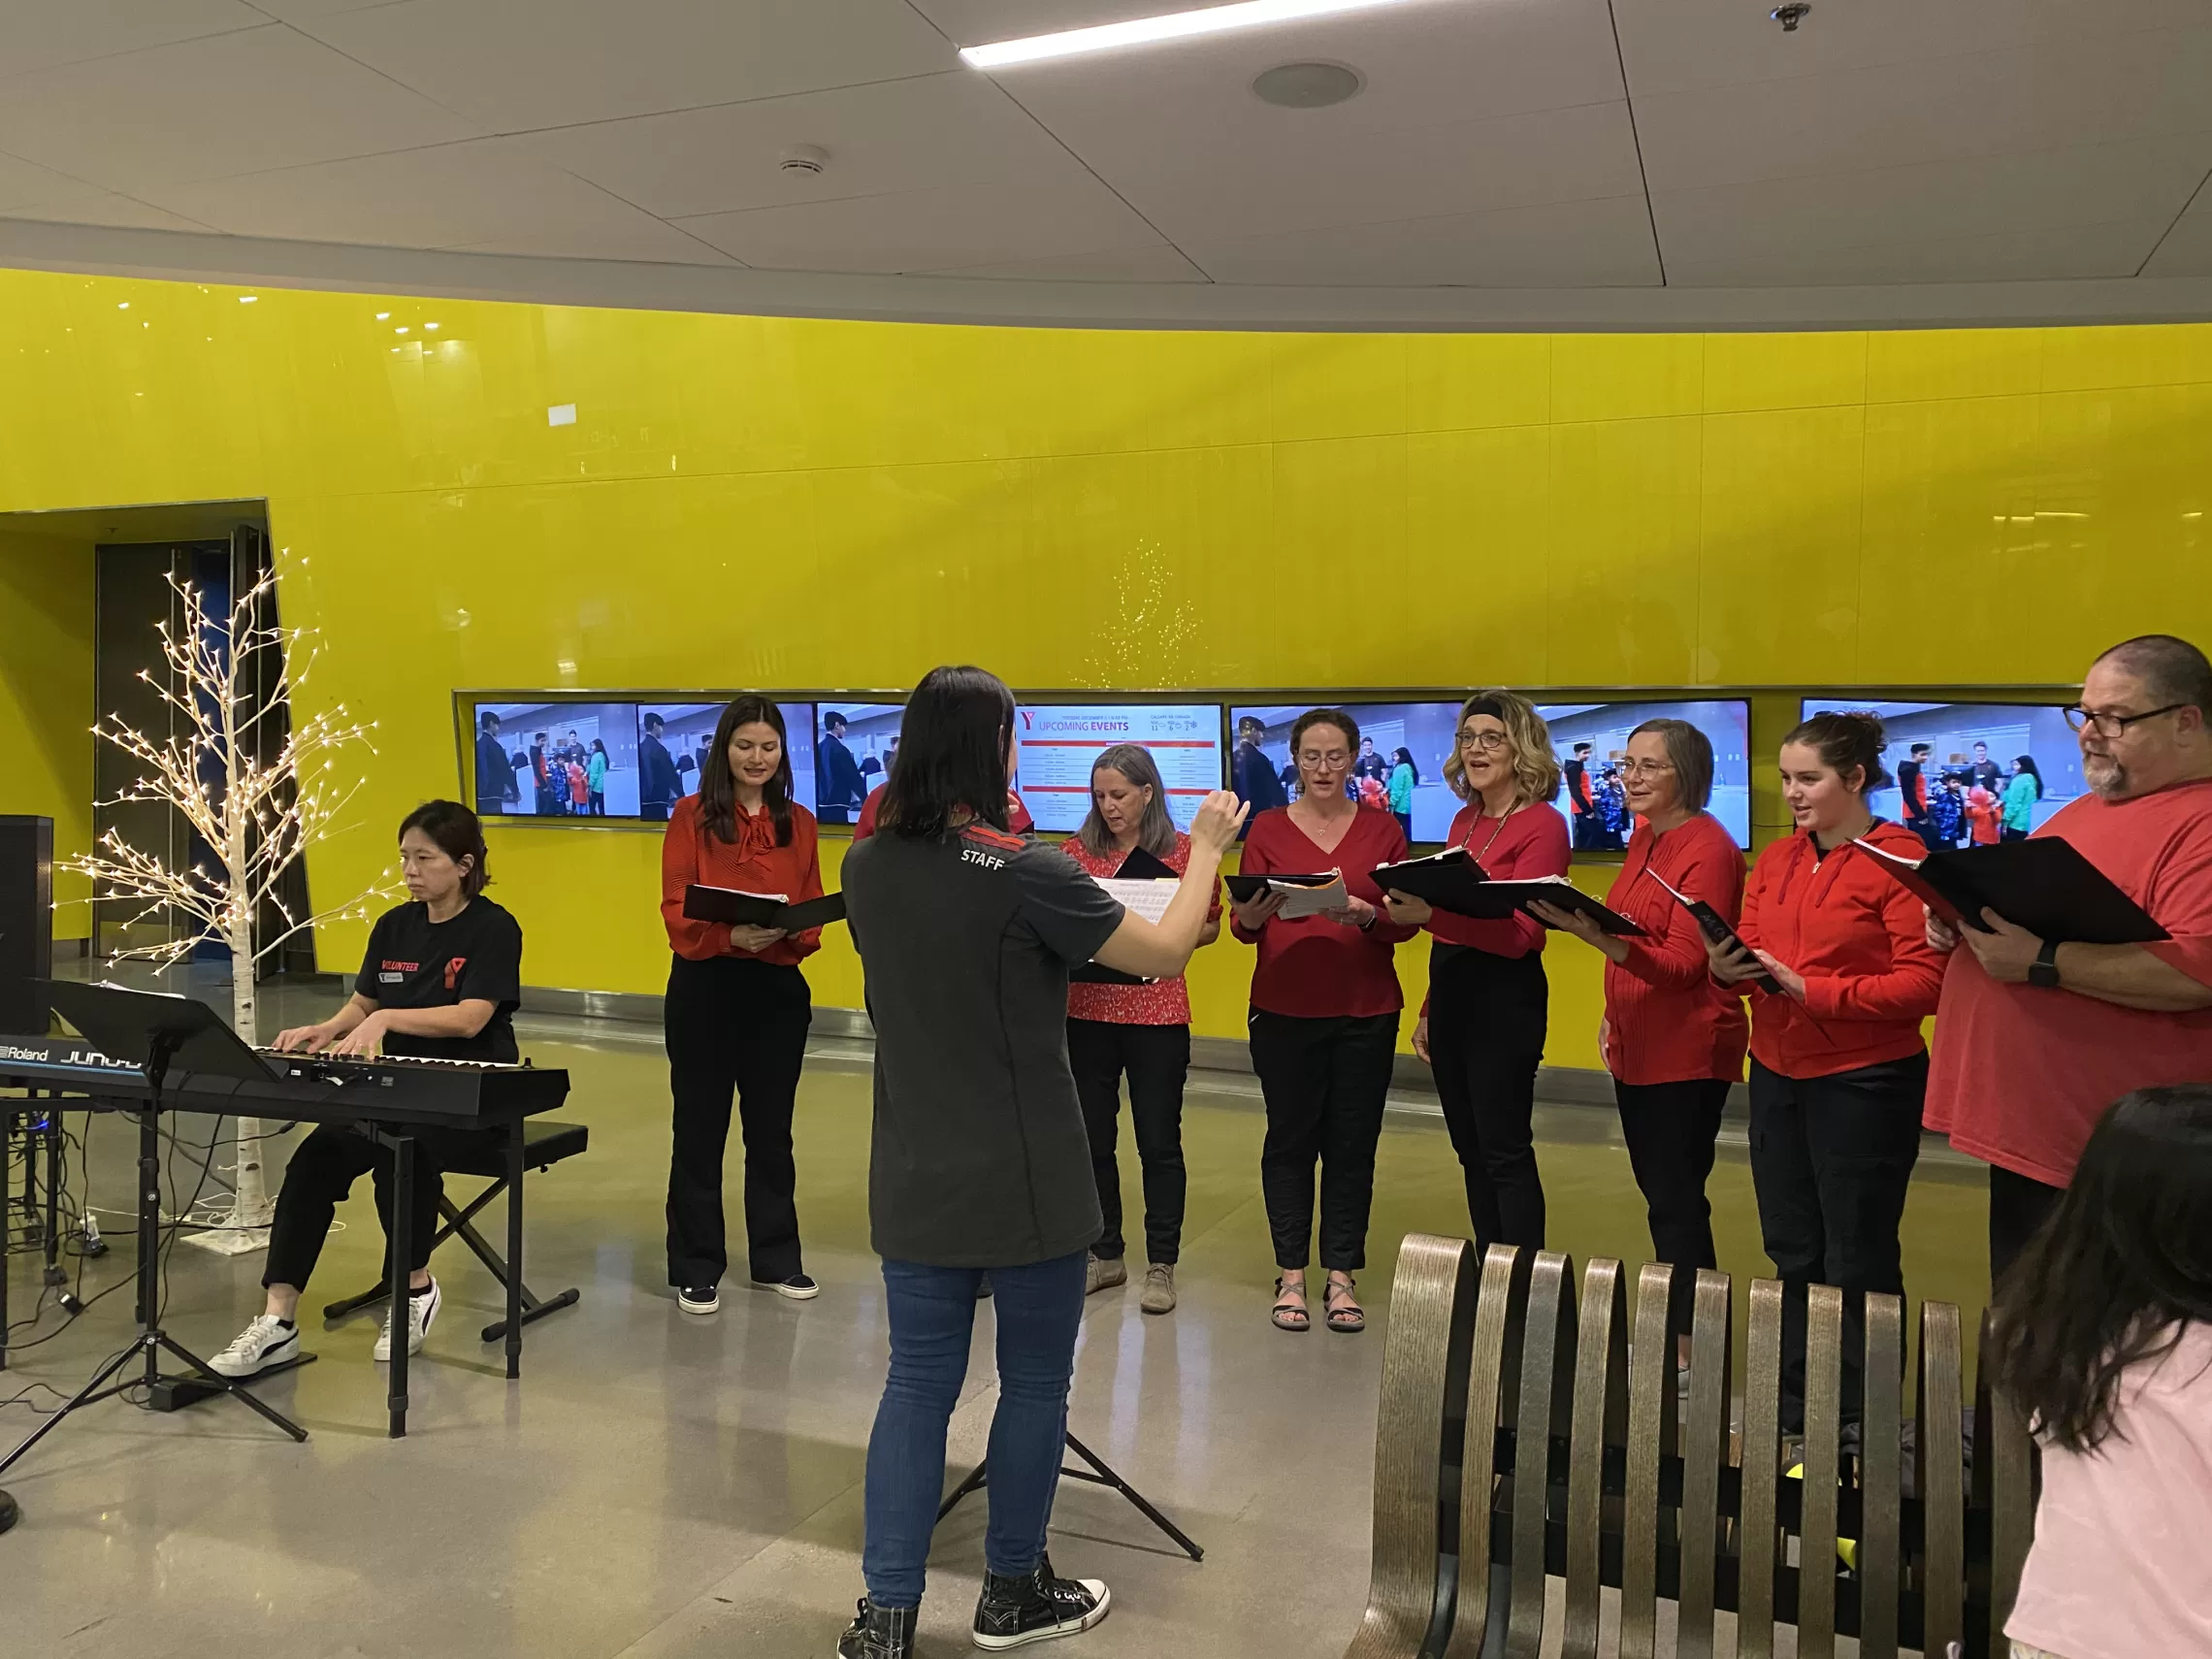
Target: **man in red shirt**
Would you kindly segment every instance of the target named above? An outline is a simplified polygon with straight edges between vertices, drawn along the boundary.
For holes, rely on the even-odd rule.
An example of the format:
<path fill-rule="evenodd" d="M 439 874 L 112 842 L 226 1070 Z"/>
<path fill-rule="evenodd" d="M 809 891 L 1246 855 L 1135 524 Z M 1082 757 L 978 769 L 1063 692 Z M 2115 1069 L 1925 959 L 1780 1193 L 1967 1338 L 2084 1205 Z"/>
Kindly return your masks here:
<path fill-rule="evenodd" d="M 1930 944 L 1950 954 L 1936 1027 L 1925 1122 L 1990 1165 L 1990 1239 L 1993 1279 L 1999 1278 L 2061 1197 L 2095 1122 L 2113 1101 L 2133 1089 L 2212 1079 L 2212 665 L 2200 649 L 2171 635 L 2145 635 L 2112 647 L 2091 666 L 2079 706 L 2066 712 L 2077 733 L 2090 794 L 2068 804 L 2033 832 L 2065 838 L 2168 930 L 2169 940 L 2141 946 L 2047 942 L 1987 911 L 1990 932 L 1952 928 L 1930 917 Z"/>

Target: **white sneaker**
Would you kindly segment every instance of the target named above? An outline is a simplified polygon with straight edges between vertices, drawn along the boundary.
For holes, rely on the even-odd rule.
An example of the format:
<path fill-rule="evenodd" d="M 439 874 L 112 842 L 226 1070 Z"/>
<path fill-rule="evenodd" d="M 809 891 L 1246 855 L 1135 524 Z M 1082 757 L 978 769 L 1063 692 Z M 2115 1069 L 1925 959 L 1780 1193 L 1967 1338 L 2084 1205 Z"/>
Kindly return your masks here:
<path fill-rule="evenodd" d="M 296 1325 L 287 1325 L 273 1316 L 266 1314 L 256 1317 L 232 1343 L 208 1362 L 211 1370 L 223 1377 L 237 1379 L 252 1377 L 262 1371 L 299 1357 L 299 1332 Z"/>
<path fill-rule="evenodd" d="M 433 1278 L 428 1287 L 412 1294 L 408 1299 L 410 1319 L 407 1352 L 411 1356 L 420 1352 L 440 1305 L 439 1283 Z M 373 1360 L 387 1361 L 392 1357 L 392 1313 L 388 1308 L 376 1345 L 373 1350 Z"/>

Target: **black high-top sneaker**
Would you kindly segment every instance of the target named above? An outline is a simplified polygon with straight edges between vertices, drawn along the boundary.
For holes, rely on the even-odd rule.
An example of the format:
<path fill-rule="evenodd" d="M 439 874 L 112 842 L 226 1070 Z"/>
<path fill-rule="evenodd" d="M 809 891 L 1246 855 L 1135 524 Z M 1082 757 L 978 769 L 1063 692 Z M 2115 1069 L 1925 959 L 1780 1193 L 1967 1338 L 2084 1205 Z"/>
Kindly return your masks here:
<path fill-rule="evenodd" d="M 1055 1576 L 1048 1555 L 1031 1574 L 1005 1578 L 987 1572 L 973 1625 L 973 1644 L 987 1650 L 1006 1649 L 1036 1642 L 1076 1635 L 1097 1624 L 1108 1612 L 1112 1596 L 1103 1581 L 1068 1579 Z"/>
<path fill-rule="evenodd" d="M 875 1608 L 864 1598 L 859 1602 L 855 1619 L 838 1642 L 835 1659 L 911 1659 L 915 1651 L 916 1610 L 891 1610 Z"/>

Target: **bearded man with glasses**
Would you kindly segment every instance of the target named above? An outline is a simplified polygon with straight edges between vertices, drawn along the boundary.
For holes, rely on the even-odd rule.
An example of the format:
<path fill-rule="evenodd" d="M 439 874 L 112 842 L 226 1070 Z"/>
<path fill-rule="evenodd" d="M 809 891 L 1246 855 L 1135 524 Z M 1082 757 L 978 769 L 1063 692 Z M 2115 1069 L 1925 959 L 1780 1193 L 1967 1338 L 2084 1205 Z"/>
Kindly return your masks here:
<path fill-rule="evenodd" d="M 1935 1034 L 1924 1122 L 1989 1165 L 1991 1275 L 1999 1280 L 2064 1193 L 2096 1120 L 2115 1099 L 2139 1088 L 2212 1080 L 2212 665 L 2198 647 L 2174 636 L 2153 634 L 2116 644 L 2092 664 L 2079 704 L 2067 710 L 2090 791 L 2033 831 L 2066 839 L 2168 931 L 2168 940 L 2145 945 L 2097 945 L 2045 941 L 1989 911 L 1982 917 L 1991 931 L 1952 928 L 1931 915 L 1928 941 L 1949 957 Z"/>

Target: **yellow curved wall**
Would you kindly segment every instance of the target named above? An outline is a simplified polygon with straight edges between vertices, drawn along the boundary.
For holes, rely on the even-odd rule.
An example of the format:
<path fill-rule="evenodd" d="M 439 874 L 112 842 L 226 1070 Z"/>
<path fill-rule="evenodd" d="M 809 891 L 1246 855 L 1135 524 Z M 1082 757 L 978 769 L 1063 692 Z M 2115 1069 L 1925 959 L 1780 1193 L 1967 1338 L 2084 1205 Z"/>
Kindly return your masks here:
<path fill-rule="evenodd" d="M 0 511 L 250 496 L 268 498 L 289 621 L 320 628 L 326 652 L 303 700 L 342 699 L 381 726 L 356 830 L 311 861 L 317 898 L 340 898 L 387 863 L 390 826 L 419 798 L 459 790 L 454 687 L 900 686 L 942 660 L 975 660 L 1026 686 L 1107 687 L 2067 682 L 2103 643 L 2154 627 L 2212 637 L 2203 512 L 2212 490 L 2212 326 L 1804 335 L 1439 336 L 1155 333 L 819 322 L 260 290 L 0 272 Z M 497 893 L 525 922 L 531 983 L 655 991 L 666 974 L 650 835 L 495 830 Z M 1588 952 L 1554 949 L 1553 1062 L 1593 1065 L 1597 973 Z M 1249 956 L 1226 940 L 1193 969 L 1200 1030 L 1239 1034 Z M 858 968 L 837 933 L 812 972 L 820 1001 L 858 1003 Z M 326 929 L 321 960 L 344 966 L 364 938 L 354 926 Z M 1787 699 L 1756 705 L 1754 750 L 1779 737 Z M 1419 953 L 1404 952 L 1409 996 L 1420 992 Z"/>

